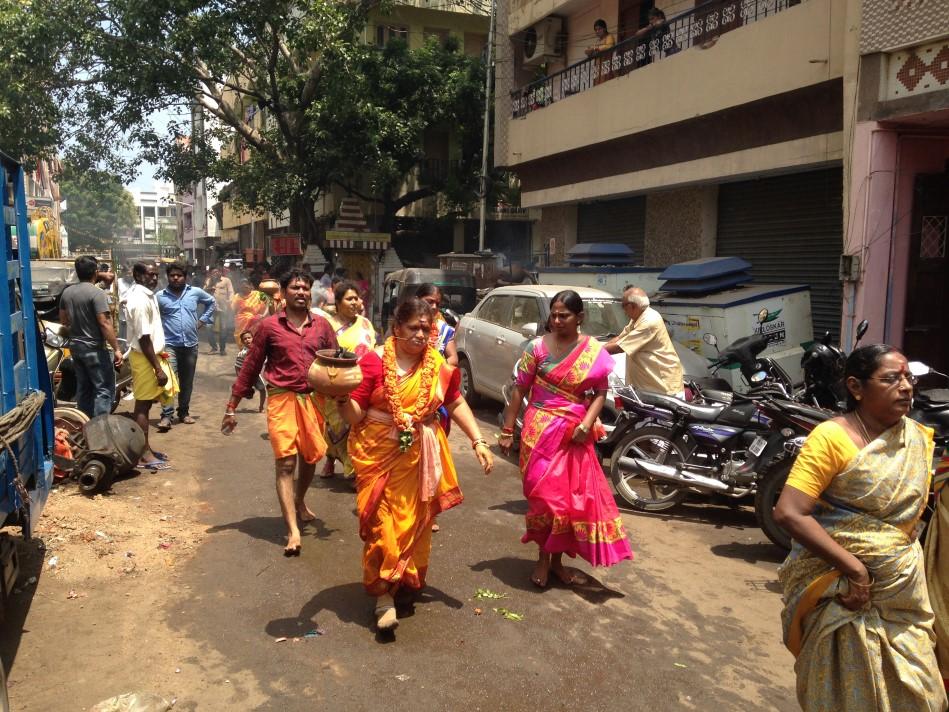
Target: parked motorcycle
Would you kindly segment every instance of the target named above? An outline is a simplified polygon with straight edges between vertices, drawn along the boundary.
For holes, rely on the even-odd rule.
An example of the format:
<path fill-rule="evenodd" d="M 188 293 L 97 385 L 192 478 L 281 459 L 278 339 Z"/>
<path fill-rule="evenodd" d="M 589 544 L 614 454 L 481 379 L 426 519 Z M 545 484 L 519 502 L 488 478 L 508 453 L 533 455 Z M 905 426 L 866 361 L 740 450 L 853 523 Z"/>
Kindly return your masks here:
<path fill-rule="evenodd" d="M 47 363 L 53 387 L 53 393 L 57 406 L 75 406 L 76 388 L 75 371 L 69 347 L 69 339 L 63 336 L 60 326 L 53 322 L 42 322 L 44 330 L 42 335 Z M 115 394 L 112 405 L 111 412 L 115 411 L 120 401 L 131 391 L 132 385 L 131 369 L 128 360 L 130 348 L 125 340 L 119 339 L 119 344 L 123 351 L 124 360 L 121 368 L 116 371 Z"/>

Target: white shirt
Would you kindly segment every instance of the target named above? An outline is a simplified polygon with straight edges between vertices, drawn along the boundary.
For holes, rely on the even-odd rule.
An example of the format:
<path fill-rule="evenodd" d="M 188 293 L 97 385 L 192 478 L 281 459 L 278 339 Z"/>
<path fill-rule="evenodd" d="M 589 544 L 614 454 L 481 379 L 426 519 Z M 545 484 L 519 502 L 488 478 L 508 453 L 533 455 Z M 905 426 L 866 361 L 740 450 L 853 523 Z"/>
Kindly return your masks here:
<path fill-rule="evenodd" d="M 124 276 L 118 279 L 118 293 L 120 312 L 120 321 L 127 321 L 126 308 L 125 309 L 126 296 L 128 292 L 135 283 L 132 277 L 124 277 Z"/>
<path fill-rule="evenodd" d="M 165 340 L 158 303 L 154 293 L 139 283 L 135 283 L 126 294 L 127 330 L 127 338 L 130 348 L 142 353 L 139 343 L 140 336 L 149 336 L 155 353 L 157 354 L 164 350 Z"/>

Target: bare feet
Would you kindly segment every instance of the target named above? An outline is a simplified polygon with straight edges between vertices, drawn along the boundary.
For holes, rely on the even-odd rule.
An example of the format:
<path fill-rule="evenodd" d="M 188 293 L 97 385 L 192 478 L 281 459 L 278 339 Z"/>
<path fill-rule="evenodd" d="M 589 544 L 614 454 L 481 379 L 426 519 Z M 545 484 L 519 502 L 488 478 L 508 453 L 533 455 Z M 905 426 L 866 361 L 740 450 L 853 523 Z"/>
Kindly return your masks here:
<path fill-rule="evenodd" d="M 375 613 L 377 621 L 377 628 L 380 630 L 393 630 L 398 626 L 398 622 L 394 599 L 391 595 L 386 594 L 376 599 Z"/>
<path fill-rule="evenodd" d="M 548 577 L 550 569 L 550 555 L 545 553 L 541 553 L 530 578 L 532 583 L 539 588 L 546 588 L 548 581 Z"/>
<path fill-rule="evenodd" d="M 300 556 L 301 546 L 301 540 L 299 532 L 289 534 L 287 544 L 284 549 L 284 557 Z"/>
<path fill-rule="evenodd" d="M 588 583 L 588 578 L 576 569 L 564 567 L 560 561 L 555 561 L 550 567 L 550 572 L 554 574 L 563 584 L 567 586 L 584 585 Z"/>
<path fill-rule="evenodd" d="M 297 514 L 301 522 L 307 522 L 314 521 L 317 517 L 308 507 L 305 502 L 296 502 Z"/>

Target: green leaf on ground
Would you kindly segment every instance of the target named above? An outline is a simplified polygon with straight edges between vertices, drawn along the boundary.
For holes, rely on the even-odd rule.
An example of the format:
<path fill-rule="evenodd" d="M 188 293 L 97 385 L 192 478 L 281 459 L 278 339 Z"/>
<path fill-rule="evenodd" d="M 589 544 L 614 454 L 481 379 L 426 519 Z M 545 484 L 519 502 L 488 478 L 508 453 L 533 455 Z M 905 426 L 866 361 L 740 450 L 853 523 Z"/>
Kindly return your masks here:
<path fill-rule="evenodd" d="M 516 613 L 505 608 L 494 608 L 493 610 L 497 613 L 503 617 L 508 620 L 517 621 L 522 621 L 524 618 L 523 614 Z"/>
<path fill-rule="evenodd" d="M 508 594 L 495 592 L 489 589 L 483 588 L 478 588 L 475 593 L 474 598 L 479 599 L 499 599 L 506 598 Z"/>

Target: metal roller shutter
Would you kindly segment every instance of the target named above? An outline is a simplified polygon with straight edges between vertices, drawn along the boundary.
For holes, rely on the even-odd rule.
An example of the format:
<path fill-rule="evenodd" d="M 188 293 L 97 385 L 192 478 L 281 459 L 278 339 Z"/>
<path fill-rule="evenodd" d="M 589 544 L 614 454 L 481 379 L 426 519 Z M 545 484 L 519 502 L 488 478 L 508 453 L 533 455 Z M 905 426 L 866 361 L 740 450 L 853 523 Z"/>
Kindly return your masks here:
<path fill-rule="evenodd" d="M 644 254 L 645 228 L 645 195 L 617 200 L 581 203 L 578 207 L 577 241 L 583 243 L 598 242 L 627 244 L 631 248 L 640 263 Z"/>
<path fill-rule="evenodd" d="M 841 285 L 838 277 L 839 259 L 842 252 L 842 168 L 823 170 L 721 185 L 719 193 L 718 233 L 716 251 L 719 256 L 740 256 L 752 262 L 752 274 L 758 282 L 810 284 L 812 316 L 815 337 L 829 330 L 838 342 L 841 313 Z"/>

